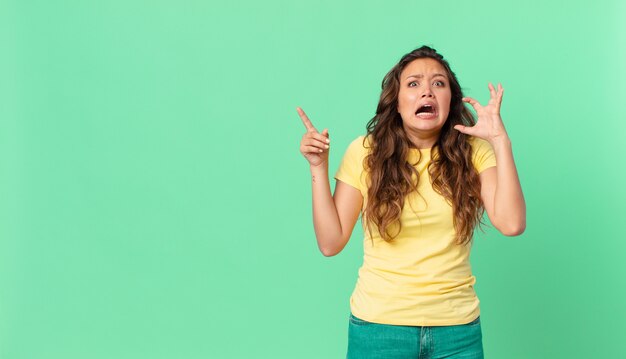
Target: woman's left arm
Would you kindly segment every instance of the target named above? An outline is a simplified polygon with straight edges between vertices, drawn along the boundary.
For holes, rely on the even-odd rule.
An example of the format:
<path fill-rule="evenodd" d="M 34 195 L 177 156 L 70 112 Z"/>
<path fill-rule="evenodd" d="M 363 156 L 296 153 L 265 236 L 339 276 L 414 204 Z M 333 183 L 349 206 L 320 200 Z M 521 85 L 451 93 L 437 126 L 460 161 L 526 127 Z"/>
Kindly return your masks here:
<path fill-rule="evenodd" d="M 516 236 L 524 232 L 526 224 L 526 209 L 525 202 L 513 156 L 511 142 L 505 129 L 500 116 L 500 106 L 502 101 L 503 89 L 499 84 L 497 91 L 490 82 L 489 87 L 491 98 L 487 106 L 481 106 L 475 99 L 468 97 L 463 98 L 463 101 L 470 103 L 477 112 L 478 120 L 475 126 L 469 127 L 458 125 L 453 127 L 463 133 L 484 139 L 490 143 L 495 153 L 497 166 L 484 170 L 480 175 L 481 185 L 481 194 L 484 206 L 491 223 L 503 234 L 509 236 Z"/>

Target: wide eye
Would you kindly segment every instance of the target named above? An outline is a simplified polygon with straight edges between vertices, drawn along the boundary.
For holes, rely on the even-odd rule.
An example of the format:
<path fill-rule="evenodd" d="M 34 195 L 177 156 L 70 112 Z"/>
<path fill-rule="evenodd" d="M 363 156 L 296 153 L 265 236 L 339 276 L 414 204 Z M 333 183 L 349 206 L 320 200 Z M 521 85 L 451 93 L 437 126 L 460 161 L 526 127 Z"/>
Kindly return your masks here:
<path fill-rule="evenodd" d="M 445 86 L 445 83 L 443 81 L 439 80 L 435 81 L 434 85 L 435 83 L 435 85 L 440 87 Z"/>
<path fill-rule="evenodd" d="M 409 87 L 413 87 L 417 86 L 417 82 L 415 81 L 411 81 L 408 85 Z"/>

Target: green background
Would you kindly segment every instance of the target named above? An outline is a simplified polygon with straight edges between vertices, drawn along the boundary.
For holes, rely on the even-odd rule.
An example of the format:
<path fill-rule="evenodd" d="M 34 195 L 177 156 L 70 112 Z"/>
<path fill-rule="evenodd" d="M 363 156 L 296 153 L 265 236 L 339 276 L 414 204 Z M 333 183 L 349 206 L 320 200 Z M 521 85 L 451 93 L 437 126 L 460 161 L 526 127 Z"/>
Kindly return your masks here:
<path fill-rule="evenodd" d="M 332 141 L 330 168 L 334 172 L 348 143 L 365 132 L 365 124 L 374 114 L 383 76 L 403 54 L 425 43 L 434 47 L 449 60 L 467 94 L 483 102 L 488 98 L 487 82 L 501 82 L 505 88 L 502 116 L 512 141 L 528 209 L 527 230 L 521 237 L 506 238 L 491 228 L 477 236 L 471 257 L 481 304 L 486 358 L 626 358 L 626 284 L 625 243 L 626 183 L 623 108 L 626 78 L 623 16 L 626 8 L 622 1 L 531 1 L 511 3 L 499 1 L 324 1 L 314 2 L 272 1 L 22 1 L 0 0 L 0 359 L 149 358 L 338 358 L 345 357 L 350 297 L 362 258 L 361 231 L 357 228 L 344 252 L 328 259 L 318 252 L 312 227 L 309 171 L 298 147 L 304 128 L 294 108 L 302 106 L 318 129 L 329 128 Z"/>

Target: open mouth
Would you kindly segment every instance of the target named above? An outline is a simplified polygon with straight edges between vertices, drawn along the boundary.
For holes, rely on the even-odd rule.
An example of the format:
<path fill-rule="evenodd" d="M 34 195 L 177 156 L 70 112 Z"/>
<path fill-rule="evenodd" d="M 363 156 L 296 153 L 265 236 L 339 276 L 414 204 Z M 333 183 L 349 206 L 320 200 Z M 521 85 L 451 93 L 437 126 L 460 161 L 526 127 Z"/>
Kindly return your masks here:
<path fill-rule="evenodd" d="M 415 113 L 416 116 L 422 118 L 433 118 L 437 116 L 437 112 L 435 107 L 431 105 L 427 104 L 418 108 L 416 112 Z"/>

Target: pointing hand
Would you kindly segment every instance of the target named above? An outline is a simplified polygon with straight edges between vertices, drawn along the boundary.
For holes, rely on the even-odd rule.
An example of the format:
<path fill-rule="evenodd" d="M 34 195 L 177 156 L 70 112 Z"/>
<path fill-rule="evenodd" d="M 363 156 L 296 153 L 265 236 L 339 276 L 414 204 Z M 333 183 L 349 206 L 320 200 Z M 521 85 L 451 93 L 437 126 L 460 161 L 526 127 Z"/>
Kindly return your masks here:
<path fill-rule="evenodd" d="M 303 110 L 299 107 L 297 107 L 298 113 L 307 131 L 302 138 L 300 147 L 300 151 L 307 160 L 311 166 L 319 166 L 323 164 L 327 164 L 329 152 L 329 146 L 330 142 L 328 129 L 324 129 L 320 134 L 316 128 L 315 128 Z"/>

